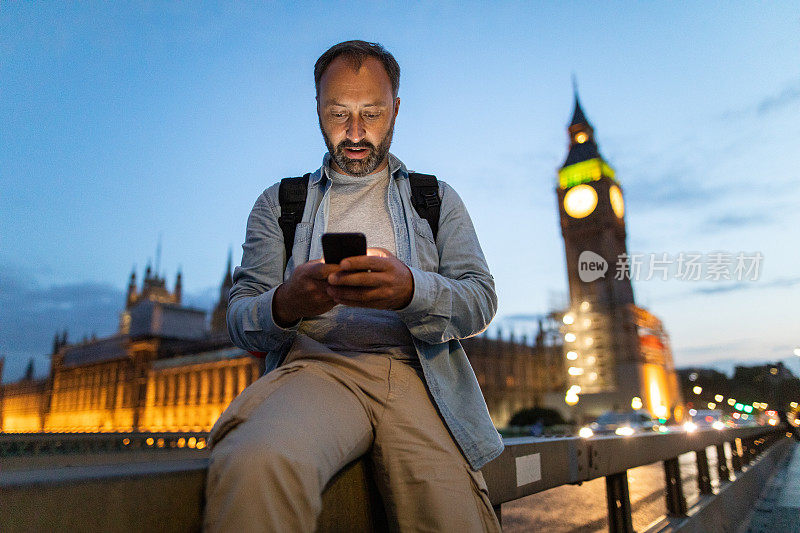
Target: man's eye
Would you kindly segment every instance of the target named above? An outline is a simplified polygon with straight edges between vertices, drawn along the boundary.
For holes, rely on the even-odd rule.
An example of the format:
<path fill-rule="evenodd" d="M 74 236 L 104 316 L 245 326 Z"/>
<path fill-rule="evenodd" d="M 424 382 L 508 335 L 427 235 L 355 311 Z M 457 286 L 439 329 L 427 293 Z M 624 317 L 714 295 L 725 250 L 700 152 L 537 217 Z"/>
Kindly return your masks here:
<path fill-rule="evenodd" d="M 375 119 L 379 117 L 380 116 L 379 113 L 365 113 L 363 116 L 368 119 Z"/>
<path fill-rule="evenodd" d="M 346 117 L 346 113 L 344 112 L 332 112 L 331 115 L 332 116 L 335 118 L 342 118 Z"/>

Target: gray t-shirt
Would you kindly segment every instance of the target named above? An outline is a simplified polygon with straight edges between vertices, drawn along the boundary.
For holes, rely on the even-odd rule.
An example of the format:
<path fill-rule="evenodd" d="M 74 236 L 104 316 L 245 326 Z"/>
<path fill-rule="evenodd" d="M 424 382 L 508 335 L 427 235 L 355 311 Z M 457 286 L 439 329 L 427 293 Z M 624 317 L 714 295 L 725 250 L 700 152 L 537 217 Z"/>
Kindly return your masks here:
<path fill-rule="evenodd" d="M 340 353 L 382 353 L 403 359 L 416 359 L 417 355 L 413 343 L 413 339 L 407 327 L 395 311 L 352 307 L 339 305 L 319 316 L 303 319 L 298 331 Z M 328 223 L 325 232 L 361 232 L 366 235 L 368 247 L 382 247 L 396 255 L 395 235 L 388 209 L 388 187 L 390 178 L 388 168 L 368 176 L 356 177 L 337 173 L 331 168 L 326 169 L 331 180 Z"/>

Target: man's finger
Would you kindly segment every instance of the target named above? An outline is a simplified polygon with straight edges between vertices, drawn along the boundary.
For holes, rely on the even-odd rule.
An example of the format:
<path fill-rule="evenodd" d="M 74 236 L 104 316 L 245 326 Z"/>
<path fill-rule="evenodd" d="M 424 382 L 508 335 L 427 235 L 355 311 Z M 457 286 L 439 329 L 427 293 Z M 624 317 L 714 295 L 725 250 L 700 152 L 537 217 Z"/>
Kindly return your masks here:
<path fill-rule="evenodd" d="M 391 269 L 392 263 L 388 257 L 377 256 L 354 256 L 342 260 L 340 264 L 341 270 L 349 271 L 358 270 L 385 271 Z"/>
<path fill-rule="evenodd" d="M 385 294 L 383 290 L 376 288 L 335 287 L 329 285 L 328 290 L 329 296 L 337 303 L 350 306 L 359 307 L 374 307 L 381 306 L 385 299 Z"/>
<path fill-rule="evenodd" d="M 380 247 L 368 247 L 366 256 L 392 257 L 395 256 L 388 250 L 384 248 Z"/>
<path fill-rule="evenodd" d="M 307 271 L 308 276 L 314 279 L 325 280 L 331 274 L 339 270 L 341 265 L 332 264 L 328 264 L 320 262 L 314 262 L 312 265 L 309 261 Z"/>
<path fill-rule="evenodd" d="M 349 271 L 341 270 L 332 274 L 327 278 L 329 283 L 336 286 L 376 287 L 388 284 L 391 280 L 384 272 L 380 271 L 367 272 L 365 271 Z"/>

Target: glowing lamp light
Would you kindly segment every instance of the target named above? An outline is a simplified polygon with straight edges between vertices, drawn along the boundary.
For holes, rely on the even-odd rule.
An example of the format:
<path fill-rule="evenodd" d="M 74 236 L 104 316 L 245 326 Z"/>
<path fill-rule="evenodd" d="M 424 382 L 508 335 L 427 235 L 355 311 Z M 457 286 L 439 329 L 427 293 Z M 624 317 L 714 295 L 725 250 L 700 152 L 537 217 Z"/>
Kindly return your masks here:
<path fill-rule="evenodd" d="M 641 398 L 637 397 L 634 397 L 631 402 L 631 407 L 635 410 L 641 409 L 643 405 Z"/>
<path fill-rule="evenodd" d="M 697 430 L 697 426 L 694 422 L 690 421 L 687 421 L 683 426 L 685 431 L 689 433 L 691 433 Z"/>
<path fill-rule="evenodd" d="M 582 390 L 580 386 L 578 385 L 573 385 L 569 388 L 568 393 L 570 393 L 579 394 L 581 391 Z"/>
<path fill-rule="evenodd" d="M 596 363 L 596 357 L 594 356 L 589 356 L 587 359 L 587 363 L 592 365 Z"/>
<path fill-rule="evenodd" d="M 587 347 L 592 345 L 593 343 L 593 338 L 589 337 L 587 337 L 584 342 Z"/>
<path fill-rule="evenodd" d="M 580 306 L 580 310 L 584 312 L 585 312 L 589 310 L 591 306 L 589 302 L 587 301 L 583 301 Z"/>
<path fill-rule="evenodd" d="M 736 403 L 734 406 L 735 409 L 739 411 L 741 411 L 744 409 L 744 405 L 740 403 Z"/>
<path fill-rule="evenodd" d="M 623 218 L 624 214 L 624 203 L 622 193 L 619 187 L 612 185 L 609 190 L 609 197 L 612 208 L 615 214 L 619 218 Z"/>
<path fill-rule="evenodd" d="M 152 446 L 154 443 L 154 439 L 150 437 L 146 439 L 146 442 L 147 446 Z"/>
<path fill-rule="evenodd" d="M 573 187 L 568 190 L 564 197 L 564 207 L 567 214 L 573 218 L 579 219 L 584 218 L 592 213 L 597 205 L 598 201 L 598 196 L 596 191 L 591 185 L 581 184 Z"/>
<path fill-rule="evenodd" d="M 579 132 L 575 135 L 574 139 L 578 144 L 582 144 L 588 140 L 588 135 L 584 132 Z"/>
<path fill-rule="evenodd" d="M 580 367 L 576 367 L 572 366 L 568 368 L 568 373 L 573 376 L 579 376 L 584 374 L 584 369 Z"/>
<path fill-rule="evenodd" d="M 589 438 L 593 436 L 593 431 L 591 428 L 587 427 L 582 427 L 579 431 L 579 437 L 584 438 Z"/>
<path fill-rule="evenodd" d="M 663 405 L 659 405 L 654 408 L 655 415 L 661 418 L 666 418 L 667 414 L 667 407 Z"/>
<path fill-rule="evenodd" d="M 715 401 L 718 402 L 722 402 L 724 398 L 723 397 L 722 395 L 718 394 L 716 395 L 715 396 Z"/>
<path fill-rule="evenodd" d="M 729 406 L 734 406 L 736 404 L 736 400 L 732 398 L 729 398 L 727 402 Z"/>
<path fill-rule="evenodd" d="M 570 392 L 568 392 L 565 396 L 565 403 L 568 405 L 572 406 L 578 403 L 579 399 L 578 395 Z"/>
<path fill-rule="evenodd" d="M 578 357 L 578 353 L 575 351 L 568 351 L 566 357 L 570 360 L 576 360 Z"/>
<path fill-rule="evenodd" d="M 773 419 L 770 419 L 768 423 L 773 426 L 777 425 L 777 420 Z"/>
<path fill-rule="evenodd" d="M 569 325 L 574 323 L 574 317 L 575 316 L 570 313 L 564 315 L 563 320 L 564 324 L 565 324 Z"/>
<path fill-rule="evenodd" d="M 625 436 L 629 436 L 633 435 L 635 431 L 632 427 L 628 426 L 623 426 L 616 429 L 615 428 L 615 433 L 616 435 Z"/>
<path fill-rule="evenodd" d="M 587 328 L 591 326 L 591 320 L 587 318 L 585 320 L 584 318 L 583 325 L 586 329 Z"/>
<path fill-rule="evenodd" d="M 689 411 L 690 416 L 695 417 L 697 413 L 697 410 L 692 408 Z"/>
<path fill-rule="evenodd" d="M 743 410 L 744 410 L 745 413 L 749 413 L 748 414 L 753 412 L 753 406 L 749 405 L 745 405 Z"/>
<path fill-rule="evenodd" d="M 715 421 L 712 425 L 712 428 L 716 430 L 721 430 L 725 428 L 725 424 L 722 422 L 718 420 L 719 421 Z"/>
<path fill-rule="evenodd" d="M 598 376 L 596 372 L 592 372 L 591 374 L 590 372 L 589 379 L 593 381 L 595 381 L 596 380 Z"/>
<path fill-rule="evenodd" d="M 734 412 L 732 415 L 733 418 L 735 419 L 739 419 L 741 415 L 737 412 Z"/>
<path fill-rule="evenodd" d="M 798 406 L 798 402 L 791 402 L 790 405 L 791 408 L 796 409 Z"/>
<path fill-rule="evenodd" d="M 568 332 L 570 333 L 565 334 L 565 341 L 568 342 L 573 342 L 576 340 L 576 336 L 574 333 Z"/>
<path fill-rule="evenodd" d="M 708 404 L 708 408 L 711 409 L 715 409 L 716 407 L 716 403 L 712 402 L 709 402 Z"/>
<path fill-rule="evenodd" d="M 702 387 L 698 386 L 694 386 L 693 389 L 694 394 L 698 394 L 697 395 L 701 394 L 702 390 Z"/>

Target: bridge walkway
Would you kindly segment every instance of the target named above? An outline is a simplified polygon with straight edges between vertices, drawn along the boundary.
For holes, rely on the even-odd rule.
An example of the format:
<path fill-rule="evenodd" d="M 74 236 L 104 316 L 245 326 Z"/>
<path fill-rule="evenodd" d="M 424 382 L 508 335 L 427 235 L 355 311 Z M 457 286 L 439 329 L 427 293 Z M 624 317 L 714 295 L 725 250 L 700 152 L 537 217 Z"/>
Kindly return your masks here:
<path fill-rule="evenodd" d="M 775 473 L 765 488 L 755 506 L 748 525 L 741 530 L 750 533 L 800 533 L 800 445 L 795 445 L 791 453 L 787 455 L 784 463 Z"/>

